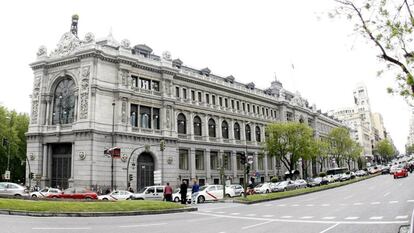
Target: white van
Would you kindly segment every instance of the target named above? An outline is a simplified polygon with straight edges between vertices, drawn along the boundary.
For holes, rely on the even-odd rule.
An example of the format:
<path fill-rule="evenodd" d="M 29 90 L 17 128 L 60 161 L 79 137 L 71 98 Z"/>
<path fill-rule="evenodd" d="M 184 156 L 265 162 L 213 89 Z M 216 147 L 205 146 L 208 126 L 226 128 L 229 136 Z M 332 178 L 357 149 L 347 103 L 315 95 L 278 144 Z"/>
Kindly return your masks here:
<path fill-rule="evenodd" d="M 143 188 L 133 195 L 133 199 L 144 200 L 162 200 L 164 197 L 163 192 L 164 194 L 164 187 L 166 186 L 148 186 Z"/>

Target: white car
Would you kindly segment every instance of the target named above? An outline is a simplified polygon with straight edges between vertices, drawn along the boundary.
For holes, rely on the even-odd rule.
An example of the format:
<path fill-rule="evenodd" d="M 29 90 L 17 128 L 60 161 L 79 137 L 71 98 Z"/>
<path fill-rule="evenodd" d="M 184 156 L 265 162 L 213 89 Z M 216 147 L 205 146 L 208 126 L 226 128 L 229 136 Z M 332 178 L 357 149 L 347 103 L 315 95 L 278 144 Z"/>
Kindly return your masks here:
<path fill-rule="evenodd" d="M 133 199 L 144 200 L 162 200 L 164 197 L 164 186 L 148 186 L 141 189 L 141 190 L 134 194 L 133 195 Z"/>
<path fill-rule="evenodd" d="M 244 192 L 244 189 L 242 185 L 236 184 L 232 184 L 228 186 L 226 186 L 226 196 L 233 197 L 238 196 L 242 196 Z"/>
<path fill-rule="evenodd" d="M 273 184 L 271 183 L 261 183 L 263 184 L 258 184 L 254 189 L 255 193 L 261 194 L 265 193 L 269 193 L 272 192 L 273 188 Z"/>
<path fill-rule="evenodd" d="M 106 195 L 102 195 L 98 196 L 98 200 L 109 200 L 113 201 L 122 200 L 128 200 L 133 199 L 133 193 L 132 193 L 128 191 L 118 190 L 116 190 L 112 192 L 111 193 Z"/>
<path fill-rule="evenodd" d="M 302 179 L 297 179 L 299 180 L 295 180 L 294 183 L 297 189 L 298 188 L 305 188 L 307 187 L 307 183 L 306 181 Z"/>
<path fill-rule="evenodd" d="M 32 192 L 30 193 L 30 197 L 35 198 L 44 198 L 48 197 L 49 194 L 58 194 L 62 192 L 61 190 L 54 188 L 45 188 L 39 191 Z"/>
<path fill-rule="evenodd" d="M 175 202 L 180 202 L 181 200 L 180 188 L 176 189 L 172 194 L 172 200 Z M 187 199 L 187 203 L 191 203 L 191 196 L 192 192 L 191 188 L 188 188 L 187 191 L 187 196 L 186 194 Z"/>
<path fill-rule="evenodd" d="M 216 201 L 222 199 L 223 199 L 223 186 L 221 185 L 205 185 L 207 186 L 200 187 L 200 188 L 199 192 L 194 194 L 195 200 L 198 203 L 203 203 L 206 201 Z"/>

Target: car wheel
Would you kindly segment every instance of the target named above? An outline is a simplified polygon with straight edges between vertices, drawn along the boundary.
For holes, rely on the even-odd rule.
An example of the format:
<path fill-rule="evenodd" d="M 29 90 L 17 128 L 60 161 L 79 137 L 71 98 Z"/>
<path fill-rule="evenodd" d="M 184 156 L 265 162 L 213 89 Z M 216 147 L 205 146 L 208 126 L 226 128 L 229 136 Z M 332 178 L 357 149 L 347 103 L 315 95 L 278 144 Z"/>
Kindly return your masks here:
<path fill-rule="evenodd" d="M 205 201 L 205 197 L 204 196 L 200 196 L 197 198 L 197 202 L 200 203 L 204 203 Z"/>
<path fill-rule="evenodd" d="M 269 190 L 266 190 L 265 192 L 266 194 L 269 193 Z"/>
<path fill-rule="evenodd" d="M 284 187 L 283 191 L 287 191 L 286 187 L 285 189 Z"/>
<path fill-rule="evenodd" d="M 179 202 L 181 200 L 177 197 L 175 197 L 174 200 L 174 202 Z"/>
<path fill-rule="evenodd" d="M 56 196 L 51 197 L 55 199 L 59 197 Z"/>
<path fill-rule="evenodd" d="M 34 194 L 30 197 L 34 198 L 37 198 L 37 195 Z"/>
<path fill-rule="evenodd" d="M 89 197 L 85 197 L 86 200 L 91 200 L 93 198 Z"/>
<path fill-rule="evenodd" d="M 108 198 L 104 198 L 101 200 L 105 201 L 108 201 Z M 87 199 L 86 197 L 85 199 Z"/>
<path fill-rule="evenodd" d="M 16 194 L 13 196 L 17 197 L 21 197 L 21 195 L 20 194 Z"/>
<path fill-rule="evenodd" d="M 231 195 L 230 194 L 226 194 L 225 197 L 227 198 L 231 198 Z"/>

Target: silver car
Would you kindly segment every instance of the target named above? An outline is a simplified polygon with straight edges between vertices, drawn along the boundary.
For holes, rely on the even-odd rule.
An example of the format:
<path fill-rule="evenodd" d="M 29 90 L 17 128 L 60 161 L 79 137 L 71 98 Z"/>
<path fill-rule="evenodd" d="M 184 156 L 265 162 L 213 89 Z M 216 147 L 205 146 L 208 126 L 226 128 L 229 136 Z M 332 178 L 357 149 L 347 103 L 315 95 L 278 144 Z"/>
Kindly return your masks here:
<path fill-rule="evenodd" d="M 28 196 L 29 194 L 29 190 L 24 187 L 18 184 L 7 182 L 0 182 L 0 195 L 17 196 L 15 197 L 24 196 Z"/>

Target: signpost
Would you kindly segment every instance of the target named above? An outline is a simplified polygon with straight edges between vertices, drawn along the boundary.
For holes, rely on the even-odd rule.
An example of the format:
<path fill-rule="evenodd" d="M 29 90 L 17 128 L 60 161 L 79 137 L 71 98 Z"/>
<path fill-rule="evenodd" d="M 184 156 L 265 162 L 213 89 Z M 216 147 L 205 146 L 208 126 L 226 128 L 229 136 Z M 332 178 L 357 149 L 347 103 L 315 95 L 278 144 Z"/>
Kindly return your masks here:
<path fill-rule="evenodd" d="M 11 175 L 9 170 L 7 170 L 6 172 L 5 170 L 5 175 L 4 176 L 5 180 L 10 180 L 10 177 Z"/>

